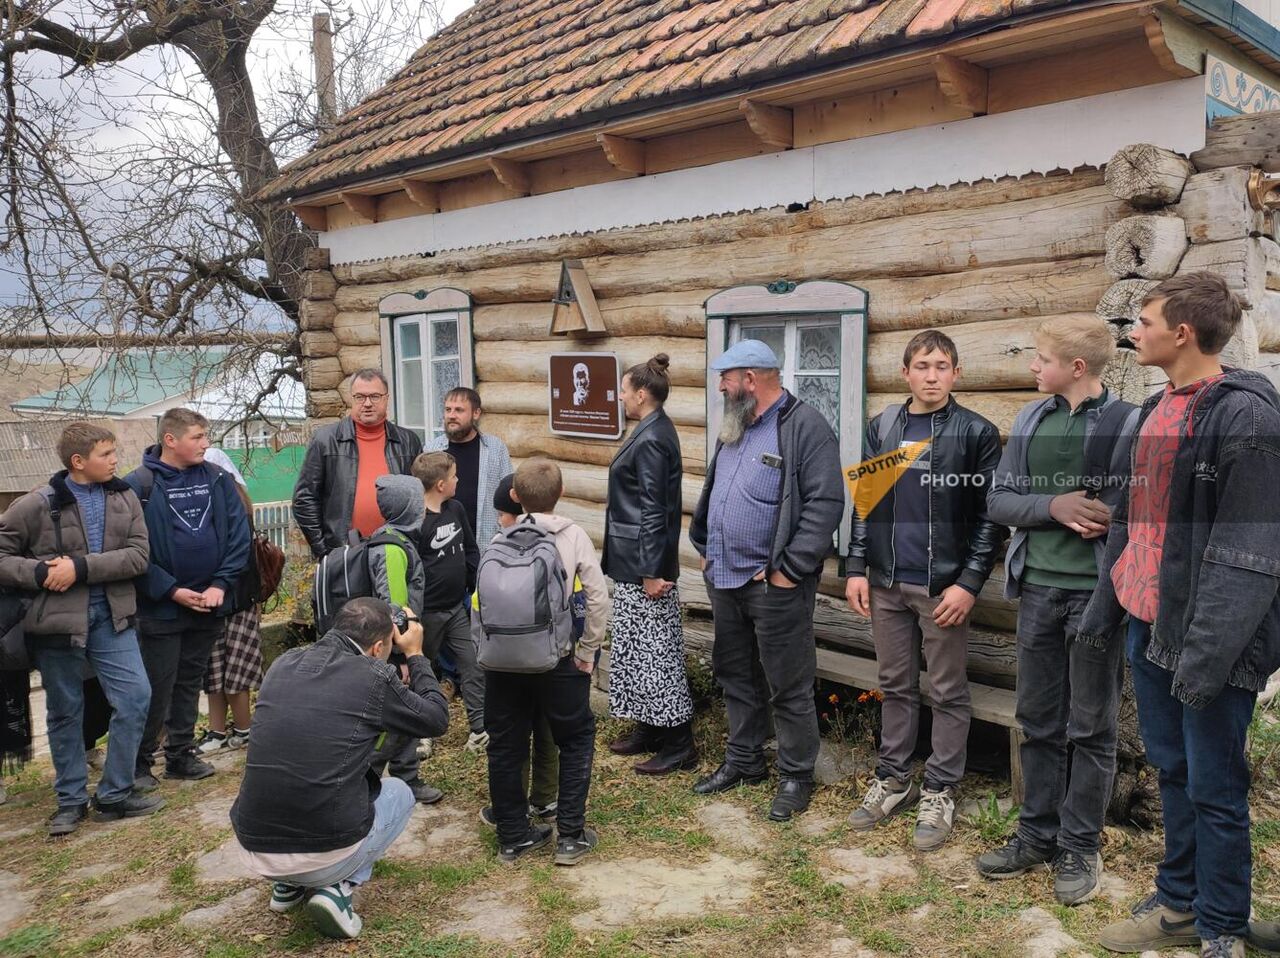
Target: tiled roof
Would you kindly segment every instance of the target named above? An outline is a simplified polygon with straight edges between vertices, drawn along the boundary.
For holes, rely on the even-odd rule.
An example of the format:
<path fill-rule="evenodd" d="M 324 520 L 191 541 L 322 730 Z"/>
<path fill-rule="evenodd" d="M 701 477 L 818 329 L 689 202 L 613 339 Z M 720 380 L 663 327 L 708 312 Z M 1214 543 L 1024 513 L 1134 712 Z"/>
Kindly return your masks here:
<path fill-rule="evenodd" d="M 482 0 L 429 40 L 388 84 L 342 118 L 311 152 L 290 164 L 264 194 L 266 198 L 295 197 L 402 171 L 409 167 L 477 152 L 526 136 L 572 128 L 632 110 L 691 101 L 767 79 L 799 74 L 812 68 L 857 60 L 871 53 L 991 27 L 1013 16 L 1068 4 L 1071 0 Z"/>
<path fill-rule="evenodd" d="M 64 427 L 71 418 L 0 423 L 0 494 L 20 494 L 38 488 L 63 467 L 57 455 L 57 443 Z M 155 440 L 155 425 L 153 419 L 139 420 L 92 420 L 116 433 L 119 458 L 118 474 L 123 475 L 141 463 L 143 450 Z"/>

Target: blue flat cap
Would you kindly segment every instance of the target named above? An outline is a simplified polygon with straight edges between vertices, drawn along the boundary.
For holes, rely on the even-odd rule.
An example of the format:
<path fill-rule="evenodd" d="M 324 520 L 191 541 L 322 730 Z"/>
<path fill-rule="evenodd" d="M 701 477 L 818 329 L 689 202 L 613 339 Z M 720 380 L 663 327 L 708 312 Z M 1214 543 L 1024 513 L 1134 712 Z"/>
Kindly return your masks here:
<path fill-rule="evenodd" d="M 762 341 L 754 339 L 746 339 L 739 342 L 726 351 L 711 364 L 711 370 L 722 371 L 741 368 L 776 369 L 781 365 L 772 349 Z"/>

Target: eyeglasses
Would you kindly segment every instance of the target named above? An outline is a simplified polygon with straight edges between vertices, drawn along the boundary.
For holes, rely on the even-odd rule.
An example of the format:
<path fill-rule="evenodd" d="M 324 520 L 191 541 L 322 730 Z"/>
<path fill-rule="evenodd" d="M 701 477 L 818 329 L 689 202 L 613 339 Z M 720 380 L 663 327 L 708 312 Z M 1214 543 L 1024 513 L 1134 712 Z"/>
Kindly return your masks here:
<path fill-rule="evenodd" d="M 387 393 L 380 393 L 376 394 L 352 394 L 352 402 L 359 405 L 373 405 L 387 397 Z"/>

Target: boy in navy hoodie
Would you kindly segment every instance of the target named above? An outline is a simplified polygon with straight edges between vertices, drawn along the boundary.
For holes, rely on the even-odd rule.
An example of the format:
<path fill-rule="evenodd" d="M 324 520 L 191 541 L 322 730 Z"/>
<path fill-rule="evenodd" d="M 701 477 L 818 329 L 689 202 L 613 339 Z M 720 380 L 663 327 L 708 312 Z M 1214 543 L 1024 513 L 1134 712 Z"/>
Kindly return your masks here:
<path fill-rule="evenodd" d="M 194 730 L 201 688 L 211 651 L 234 607 L 234 588 L 249 559 L 250 541 L 248 518 L 232 478 L 218 467 L 204 462 L 209 421 L 192 410 L 175 407 L 159 418 L 158 443 L 146 451 L 142 465 L 125 478 L 142 502 L 150 545 L 150 565 L 138 584 L 138 632 L 142 657 L 153 693 L 135 768 L 135 791 L 153 791 L 159 784 L 150 771 L 162 728 L 166 730 L 165 778 L 197 780 L 213 774 L 214 768 L 197 757 L 194 748 Z"/>

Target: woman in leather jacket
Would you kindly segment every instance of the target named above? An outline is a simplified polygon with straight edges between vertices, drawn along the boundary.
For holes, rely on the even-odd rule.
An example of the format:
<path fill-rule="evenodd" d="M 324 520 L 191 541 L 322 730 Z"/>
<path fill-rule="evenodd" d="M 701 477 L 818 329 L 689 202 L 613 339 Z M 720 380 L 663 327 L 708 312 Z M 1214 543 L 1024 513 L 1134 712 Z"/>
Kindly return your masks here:
<path fill-rule="evenodd" d="M 610 714 L 636 721 L 633 730 L 610 744 L 611 752 L 624 755 L 658 753 L 634 767 L 640 774 L 663 774 L 696 767 L 698 760 L 692 737 L 693 706 L 684 664 L 684 643 L 676 581 L 679 574 L 678 544 L 681 531 L 682 457 L 675 427 L 662 409 L 669 392 L 668 356 L 661 353 L 623 373 L 620 395 L 628 419 L 639 420 L 610 466 L 602 569 L 614 580 L 610 662 Z"/>

